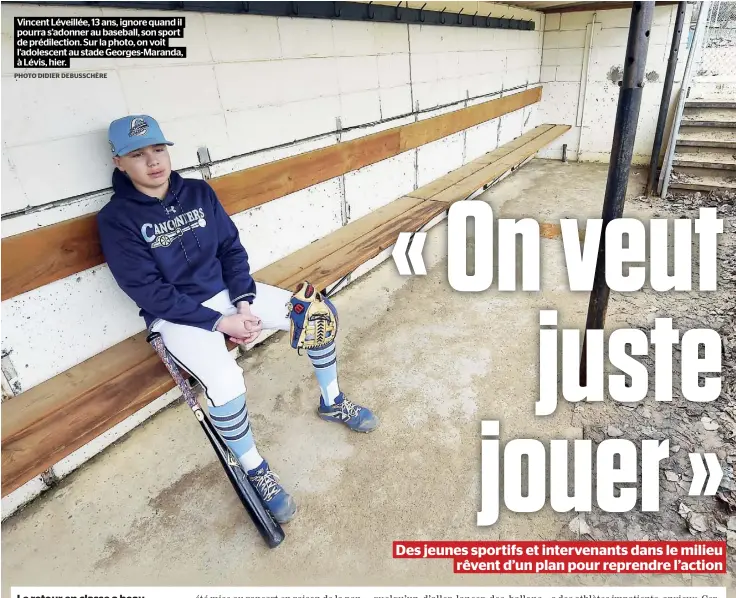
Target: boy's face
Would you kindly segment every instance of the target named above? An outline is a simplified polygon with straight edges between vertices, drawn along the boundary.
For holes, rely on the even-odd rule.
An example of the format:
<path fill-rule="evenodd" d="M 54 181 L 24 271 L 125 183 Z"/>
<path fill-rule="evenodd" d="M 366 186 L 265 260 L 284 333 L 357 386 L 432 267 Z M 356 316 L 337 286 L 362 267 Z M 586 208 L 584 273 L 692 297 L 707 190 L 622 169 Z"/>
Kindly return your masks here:
<path fill-rule="evenodd" d="M 127 173 L 131 179 L 137 186 L 149 189 L 156 189 L 166 184 L 171 173 L 171 163 L 167 145 L 151 145 L 122 156 L 113 157 L 114 164 L 122 171 Z"/>

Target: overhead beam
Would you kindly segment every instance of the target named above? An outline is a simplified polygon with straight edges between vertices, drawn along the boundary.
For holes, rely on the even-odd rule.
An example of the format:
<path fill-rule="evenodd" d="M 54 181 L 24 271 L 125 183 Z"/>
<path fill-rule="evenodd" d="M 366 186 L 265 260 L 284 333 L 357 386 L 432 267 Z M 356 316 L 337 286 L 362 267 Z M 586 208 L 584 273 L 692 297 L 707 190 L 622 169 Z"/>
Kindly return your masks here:
<path fill-rule="evenodd" d="M 552 7 L 543 8 L 538 10 L 544 13 L 564 13 L 588 11 L 597 11 L 619 9 L 625 8 L 631 9 L 633 2 L 619 2 L 615 1 L 609 2 L 601 1 L 603 2 L 588 2 L 572 3 L 568 5 L 559 5 Z M 677 0 L 661 0 L 654 3 L 656 6 L 660 6 L 678 4 Z"/>
<path fill-rule="evenodd" d="M 418 8 L 408 8 L 405 2 L 399 2 L 392 6 L 362 2 L 280 1 L 264 1 L 248 2 L 189 0 L 185 2 L 152 0 L 148 1 L 123 0 L 85 1 L 63 0 L 55 2 L 41 0 L 33 3 L 37 5 L 56 6 L 60 5 L 92 7 L 136 9 L 152 11 L 203 12 L 282 17 L 376 22 L 401 24 L 434 25 L 438 26 L 495 29 L 509 29 L 531 31 L 535 30 L 535 20 L 492 17 L 482 14 L 455 11 L 451 2 L 447 6 L 450 10 L 429 10 Z M 20 3 L 11 1 L 6 4 Z"/>

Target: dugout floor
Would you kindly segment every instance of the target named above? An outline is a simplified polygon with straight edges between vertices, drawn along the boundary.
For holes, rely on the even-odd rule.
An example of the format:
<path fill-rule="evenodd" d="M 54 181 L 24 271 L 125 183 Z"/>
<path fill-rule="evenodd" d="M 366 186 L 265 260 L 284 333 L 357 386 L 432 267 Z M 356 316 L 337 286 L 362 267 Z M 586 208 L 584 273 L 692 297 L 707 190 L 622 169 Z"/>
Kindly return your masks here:
<path fill-rule="evenodd" d="M 502 511 L 499 522 L 491 528 L 476 527 L 476 513 L 480 508 L 480 419 L 500 419 L 502 438 L 560 438 L 571 434 L 571 406 L 563 403 L 552 417 L 536 418 L 534 412 L 538 380 L 538 309 L 558 308 L 560 327 L 584 326 L 588 295 L 568 292 L 560 238 L 542 238 L 542 291 L 538 293 L 458 293 L 447 282 L 446 222 L 430 230 L 424 252 L 428 276 L 401 278 L 391 259 L 334 297 L 341 316 L 338 357 L 340 387 L 355 401 L 373 407 L 383 423 L 376 432 L 363 436 L 318 419 L 314 413 L 319 393 L 308 361 L 291 350 L 283 334 L 273 337 L 243 358 L 256 443 L 297 499 L 299 513 L 285 528 L 288 540 L 273 552 L 264 547 L 185 404 L 163 410 L 2 525 L 2 596 L 9 596 L 11 585 L 136 586 L 159 585 L 231 586 L 236 585 L 605 585 L 682 585 L 683 576 L 636 577 L 455 575 L 450 560 L 391 560 L 392 540 L 571 539 L 570 514 L 556 514 L 548 508 L 527 516 Z M 492 204 L 496 217 L 533 217 L 542 222 L 557 223 L 560 217 L 600 217 L 608 166 L 535 160 L 480 196 Z M 628 195 L 638 194 L 645 181 L 644 171 L 633 170 Z M 638 204 L 627 205 L 627 215 L 650 216 Z M 707 582 L 694 576 L 687 585 Z"/>

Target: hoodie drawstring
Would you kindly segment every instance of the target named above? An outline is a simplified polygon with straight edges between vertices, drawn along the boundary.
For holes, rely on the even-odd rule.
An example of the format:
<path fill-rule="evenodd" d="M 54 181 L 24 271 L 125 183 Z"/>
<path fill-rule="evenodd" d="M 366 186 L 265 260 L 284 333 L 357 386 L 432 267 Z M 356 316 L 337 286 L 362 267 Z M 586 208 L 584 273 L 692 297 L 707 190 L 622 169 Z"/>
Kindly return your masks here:
<path fill-rule="evenodd" d="M 182 214 L 183 212 L 184 214 L 184 209 L 179 200 L 178 195 L 172 188 L 172 193 Z M 192 228 L 191 231 L 193 234 L 197 243 L 199 249 L 200 247 L 201 250 L 201 245 L 199 241 L 198 237 L 194 228 Z"/>
<path fill-rule="evenodd" d="M 169 182 L 169 187 L 182 214 L 183 212 L 183 207 L 180 202 L 177 193 L 173 190 L 173 185 L 170 177 Z M 180 237 L 179 235 L 178 240 L 181 246 L 190 269 L 192 269 L 192 265 L 187 253 L 186 249 L 183 243 L 181 235 Z M 201 245 L 194 229 L 190 229 L 194 236 L 198 246 L 201 250 Z M 162 200 L 161 202 L 159 202 L 168 219 L 168 214 Z"/>

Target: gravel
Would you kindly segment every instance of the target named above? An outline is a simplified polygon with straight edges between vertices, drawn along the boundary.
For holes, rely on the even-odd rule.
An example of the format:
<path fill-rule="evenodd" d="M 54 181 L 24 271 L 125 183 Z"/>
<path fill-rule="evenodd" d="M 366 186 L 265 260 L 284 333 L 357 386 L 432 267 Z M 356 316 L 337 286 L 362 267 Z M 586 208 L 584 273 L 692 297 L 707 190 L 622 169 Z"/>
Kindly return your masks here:
<path fill-rule="evenodd" d="M 647 286 L 637 293 L 610 293 L 607 319 L 614 316 L 626 326 L 644 331 L 648 337 L 657 317 L 672 317 L 672 326 L 682 334 L 688 330 L 698 328 L 712 329 L 718 332 L 723 342 L 722 349 L 721 396 L 708 404 L 686 401 L 681 392 L 680 345 L 675 346 L 673 356 L 673 401 L 656 401 L 654 394 L 654 350 L 650 348 L 649 355 L 636 357 L 649 371 L 650 388 L 647 397 L 638 403 L 622 404 L 609 398 L 602 403 L 579 403 L 574 410 L 572 425 L 581 427 L 585 438 L 597 444 L 608 438 L 627 438 L 640 448 L 642 440 L 651 438 L 670 441 L 670 456 L 660 462 L 660 511 L 642 513 L 640 501 L 631 512 L 619 515 L 606 513 L 595 506 L 584 521 L 591 537 L 597 540 L 651 539 L 656 540 L 726 540 L 731 548 L 736 548 L 736 484 L 733 477 L 736 457 L 736 193 L 726 190 L 718 193 L 673 193 L 664 198 L 633 198 L 639 207 L 649 207 L 660 219 L 697 218 L 699 207 L 716 207 L 718 217 L 724 220 L 724 231 L 719 237 L 718 256 L 718 291 L 701 293 L 697 286 L 698 276 L 697 251 L 693 252 L 693 291 L 657 293 Z M 690 452 L 714 452 L 725 474 L 715 496 L 688 496 L 693 473 L 689 458 Z M 736 557 L 731 549 L 727 557 L 729 570 L 736 571 Z M 608 364 L 606 372 L 621 373 Z M 714 374 L 701 374 L 701 385 L 704 378 Z M 578 520 L 573 527 L 577 530 L 581 527 Z"/>

